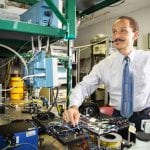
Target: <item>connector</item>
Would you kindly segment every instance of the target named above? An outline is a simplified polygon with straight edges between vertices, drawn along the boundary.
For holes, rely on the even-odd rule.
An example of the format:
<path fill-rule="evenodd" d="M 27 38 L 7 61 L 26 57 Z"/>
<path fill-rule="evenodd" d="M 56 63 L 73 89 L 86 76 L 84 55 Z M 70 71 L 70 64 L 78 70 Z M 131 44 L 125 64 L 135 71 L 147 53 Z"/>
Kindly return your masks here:
<path fill-rule="evenodd" d="M 142 119 L 141 126 L 141 130 L 145 132 L 146 133 L 150 133 L 150 119 L 144 119 L 143 121 Z"/>

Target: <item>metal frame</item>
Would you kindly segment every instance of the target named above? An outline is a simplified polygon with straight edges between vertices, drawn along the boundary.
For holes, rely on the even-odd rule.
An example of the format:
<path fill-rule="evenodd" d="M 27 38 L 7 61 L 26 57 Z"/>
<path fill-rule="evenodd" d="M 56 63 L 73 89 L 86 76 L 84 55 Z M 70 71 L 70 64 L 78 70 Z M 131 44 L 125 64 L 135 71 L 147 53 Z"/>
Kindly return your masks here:
<path fill-rule="evenodd" d="M 46 27 L 38 25 L 26 23 L 24 22 L 1 19 L 0 20 L 0 43 L 6 42 L 14 39 L 15 36 L 15 41 L 17 40 L 21 42 L 26 41 L 28 41 L 31 37 L 32 36 L 45 36 L 49 37 L 53 40 L 58 40 L 56 39 L 64 38 L 68 39 L 68 58 L 69 56 L 68 65 L 68 69 L 67 78 L 68 76 L 67 85 L 67 107 L 69 104 L 69 95 L 72 88 L 72 81 L 71 77 L 72 73 L 72 62 L 71 58 L 72 54 L 71 47 L 71 40 L 76 38 L 76 0 L 66 0 L 65 3 L 65 13 L 64 17 L 52 1 L 53 0 L 45 0 L 51 9 L 62 23 L 63 27 L 62 29 L 54 28 L 50 27 Z M 84 11 L 79 14 L 79 16 L 87 15 L 99 9 L 103 8 L 116 2 L 121 0 L 104 0 L 103 2 Z M 39 0 L 9 0 L 12 1 L 26 4 L 31 5 L 35 4 Z M 11 42 L 8 43 L 11 44 Z"/>
<path fill-rule="evenodd" d="M 150 33 L 148 33 L 148 49 L 150 49 Z M 136 46 L 137 46 L 137 45 L 136 44 Z"/>

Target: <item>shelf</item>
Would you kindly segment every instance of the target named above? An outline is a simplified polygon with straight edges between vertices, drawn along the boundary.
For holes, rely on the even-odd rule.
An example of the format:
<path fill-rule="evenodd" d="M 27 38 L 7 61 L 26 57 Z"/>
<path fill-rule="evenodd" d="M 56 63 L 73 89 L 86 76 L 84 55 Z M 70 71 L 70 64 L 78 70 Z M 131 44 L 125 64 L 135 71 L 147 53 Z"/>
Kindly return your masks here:
<path fill-rule="evenodd" d="M 32 5 L 36 3 L 37 2 L 39 1 L 37 0 L 8 0 L 11 1 L 21 3 L 27 4 L 28 5 Z"/>
<path fill-rule="evenodd" d="M 22 49 L 23 53 L 24 52 L 30 49 L 31 49 L 31 37 L 34 37 L 34 41 L 35 40 L 39 37 L 37 36 L 42 36 L 42 39 L 43 43 L 46 43 L 46 40 L 48 36 L 50 40 L 50 43 L 54 42 L 60 39 L 65 38 L 66 32 L 65 30 L 61 29 L 54 28 L 50 27 L 42 26 L 35 24 L 31 24 L 23 22 L 14 21 L 8 20 L 0 19 L 0 43 L 9 46 L 17 51 L 24 45 L 24 46 Z M 4 52 L 6 51 L 1 51 L 0 54 L 1 57 L 6 56 L 7 58 L 7 53 Z M 1 50 L 3 50 L 2 47 Z"/>
<path fill-rule="evenodd" d="M 53 42 L 59 39 L 65 38 L 66 32 L 65 30 L 61 29 L 54 28 L 50 27 L 42 26 L 35 24 L 30 24 L 28 23 L 15 21 L 9 20 L 0 19 L 0 43 L 2 44 L 6 44 L 11 47 L 16 49 L 16 50 L 20 48 L 26 41 L 31 41 L 31 37 L 34 37 L 34 39 L 37 39 L 38 36 L 42 36 L 44 40 L 44 37 L 50 37 L 50 41 Z M 23 48 L 29 48 L 28 46 L 30 45 L 30 49 L 31 48 L 31 44 L 28 44 Z"/>
<path fill-rule="evenodd" d="M 63 37 L 61 38 L 65 37 L 65 32 L 66 34 L 65 30 L 61 29 L 54 28 L 46 26 L 41 26 L 37 24 L 31 24 L 24 22 L 15 21 L 9 20 L 0 19 L 0 32 L 1 32 L 5 31 L 4 32 L 8 31 L 9 33 L 9 37 L 13 38 L 15 37 L 11 37 L 11 32 L 12 34 L 16 33 L 16 35 L 19 35 L 15 38 L 20 40 L 20 37 L 17 37 L 20 35 L 26 39 L 28 39 L 27 37 L 31 36 L 32 35 L 40 35 L 54 37 Z M 0 38 L 5 38 L 5 35 L 4 34 L 0 34 Z"/>

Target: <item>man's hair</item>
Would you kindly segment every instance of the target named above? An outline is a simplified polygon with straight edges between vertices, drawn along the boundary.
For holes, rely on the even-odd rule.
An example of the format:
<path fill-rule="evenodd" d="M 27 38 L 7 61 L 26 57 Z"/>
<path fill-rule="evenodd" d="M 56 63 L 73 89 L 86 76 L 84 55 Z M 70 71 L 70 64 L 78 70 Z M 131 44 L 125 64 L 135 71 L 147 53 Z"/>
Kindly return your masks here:
<path fill-rule="evenodd" d="M 134 18 L 127 16 L 121 16 L 119 17 L 115 20 L 126 19 L 129 21 L 130 25 L 133 30 L 133 32 L 139 31 L 139 26 L 137 22 Z"/>

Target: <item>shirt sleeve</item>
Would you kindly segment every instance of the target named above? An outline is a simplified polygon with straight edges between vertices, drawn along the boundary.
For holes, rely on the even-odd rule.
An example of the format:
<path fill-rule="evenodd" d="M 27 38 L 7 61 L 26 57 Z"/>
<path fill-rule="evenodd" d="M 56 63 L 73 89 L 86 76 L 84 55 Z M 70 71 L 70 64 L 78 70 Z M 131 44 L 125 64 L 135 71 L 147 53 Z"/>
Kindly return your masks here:
<path fill-rule="evenodd" d="M 102 83 L 103 66 L 101 62 L 99 64 L 95 65 L 89 75 L 87 75 L 84 77 L 82 82 L 78 83 L 74 89 L 72 91 L 70 97 L 70 102 L 69 107 L 71 107 L 73 105 L 77 105 L 79 107 L 81 105 L 85 98 L 87 98 L 97 89 L 98 85 Z"/>

